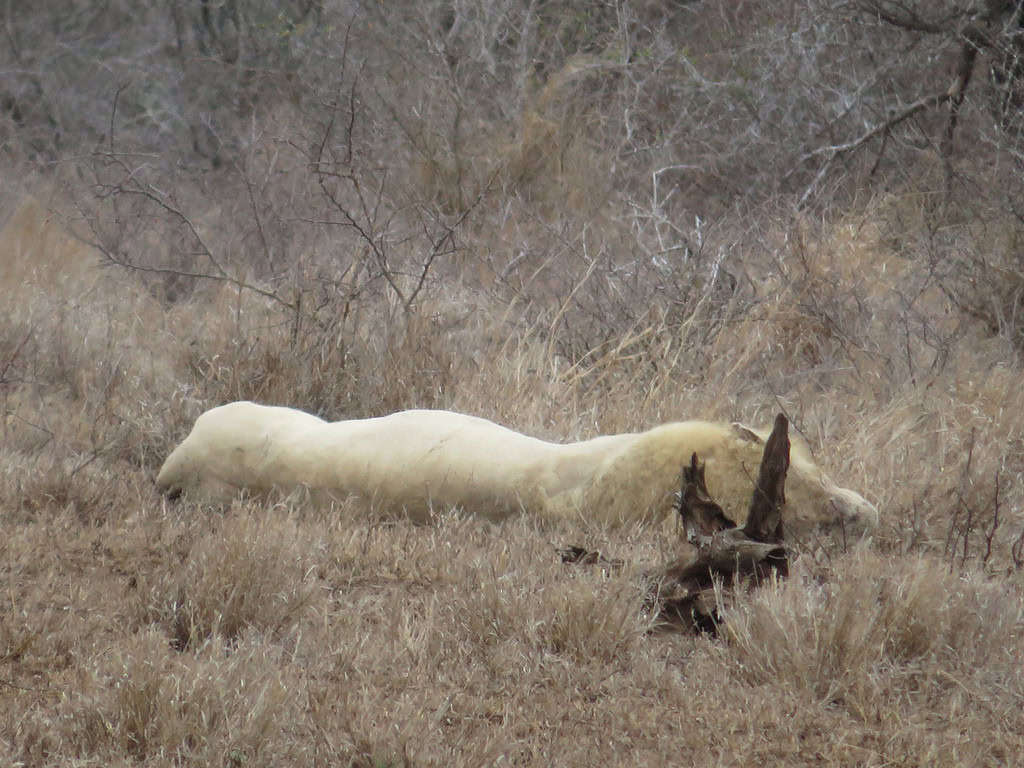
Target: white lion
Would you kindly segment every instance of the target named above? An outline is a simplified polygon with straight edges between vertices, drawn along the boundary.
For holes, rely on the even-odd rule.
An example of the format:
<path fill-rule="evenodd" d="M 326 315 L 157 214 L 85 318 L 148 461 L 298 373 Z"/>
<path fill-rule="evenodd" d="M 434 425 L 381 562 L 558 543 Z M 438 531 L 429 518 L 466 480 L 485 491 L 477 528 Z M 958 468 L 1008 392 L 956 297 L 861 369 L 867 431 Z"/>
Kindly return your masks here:
<path fill-rule="evenodd" d="M 208 501 L 226 501 L 243 489 L 255 492 L 304 487 L 342 497 L 353 493 L 417 519 L 427 519 L 431 511 L 454 506 L 496 520 L 523 511 L 551 518 L 580 516 L 612 523 L 663 519 L 672 509 L 682 466 L 695 451 L 705 463 L 709 492 L 740 526 L 744 523 L 766 435 L 742 426 L 693 421 L 666 424 L 644 432 L 605 436 L 563 445 L 530 437 L 484 419 L 447 411 L 411 410 L 382 417 L 331 423 L 295 409 L 238 402 L 211 409 L 198 418 L 191 433 L 167 458 L 156 481 L 160 490 Z M 874 527 L 879 520 L 876 508 L 855 492 L 837 486 L 815 465 L 803 443 L 793 442 L 787 485 L 786 531 L 845 524 L 851 531 Z"/>

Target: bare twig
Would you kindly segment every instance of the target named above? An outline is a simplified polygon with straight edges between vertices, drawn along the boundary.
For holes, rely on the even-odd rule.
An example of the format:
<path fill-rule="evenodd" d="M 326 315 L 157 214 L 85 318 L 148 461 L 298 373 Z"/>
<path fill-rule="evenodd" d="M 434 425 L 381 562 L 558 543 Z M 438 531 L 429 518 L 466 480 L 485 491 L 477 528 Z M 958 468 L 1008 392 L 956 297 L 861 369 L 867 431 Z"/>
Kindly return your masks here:
<path fill-rule="evenodd" d="M 236 160 L 234 164 L 239 175 L 242 179 L 247 191 L 248 198 L 252 212 L 261 246 L 264 253 L 264 257 L 272 269 L 273 267 L 273 257 L 266 237 L 262 220 L 257 202 L 255 196 L 252 182 L 247 171 L 242 169 L 240 165 Z"/>
<path fill-rule="evenodd" d="M 966 518 L 962 532 L 963 544 L 960 566 L 961 570 L 965 568 L 967 559 L 969 554 L 969 548 L 970 536 L 974 527 L 974 509 L 965 504 Z"/>
<path fill-rule="evenodd" d="M 156 274 L 167 274 L 198 280 L 212 280 L 230 284 L 241 290 L 247 290 L 293 310 L 295 304 L 283 298 L 278 293 L 265 289 L 229 274 L 203 238 L 189 215 L 168 200 L 158 189 L 139 180 L 143 167 L 131 168 L 120 155 L 97 151 L 93 157 L 101 158 L 124 172 L 124 176 L 119 182 L 97 185 L 97 195 L 102 198 L 124 195 L 141 198 L 155 205 L 183 225 L 198 246 L 199 252 L 214 268 L 214 272 L 203 272 L 164 267 L 151 267 L 138 264 L 105 244 L 93 220 L 89 220 L 89 226 L 94 236 L 93 240 L 82 241 L 96 249 L 109 263 L 135 271 Z"/>
<path fill-rule="evenodd" d="M 490 190 L 491 185 L 497 176 L 497 171 L 491 175 L 487 184 L 472 203 L 463 210 L 454 223 L 445 226 L 442 235 L 433 242 L 427 258 L 422 265 L 416 285 L 405 303 L 406 312 L 410 311 L 412 304 L 421 291 L 425 284 L 428 273 L 433 262 L 438 255 L 454 253 L 457 249 L 455 242 L 455 232 L 464 222 L 467 218 L 479 205 Z M 441 251 L 445 243 L 449 244 L 448 250 Z"/>
<path fill-rule="evenodd" d="M 115 92 L 111 110 L 108 138 L 109 151 L 113 153 L 115 149 L 114 145 L 115 125 L 115 118 L 119 99 L 122 93 L 129 85 L 129 83 L 122 83 Z"/>
<path fill-rule="evenodd" d="M 30 329 L 21 340 L 17 343 L 9 356 L 0 369 L 0 385 L 10 383 L 13 381 L 7 378 L 8 373 L 11 369 L 16 361 L 22 350 L 32 335 L 32 330 Z"/>
<path fill-rule="evenodd" d="M 930 34 L 947 34 L 950 30 L 950 23 L 957 17 L 954 16 L 941 21 L 932 21 L 924 18 L 911 8 L 902 3 L 885 2 L 881 0 L 862 0 L 856 5 L 862 10 L 889 24 L 905 30 Z"/>
<path fill-rule="evenodd" d="M 1019 14 L 1019 4 L 988 3 L 983 10 L 957 8 L 943 18 L 927 19 L 906 3 L 881 0 L 860 0 L 852 6 L 896 28 L 913 33 L 944 36 L 960 44 L 959 57 L 953 82 L 943 90 L 921 97 L 850 141 L 817 148 L 801 156 L 787 177 L 806 162 L 816 157 L 826 157 L 796 205 L 802 208 L 828 173 L 835 160 L 878 137 L 882 136 L 882 146 L 871 170 L 872 175 L 881 161 L 889 135 L 894 128 L 925 110 L 949 103 L 949 114 L 938 148 L 940 155 L 946 159 L 947 179 L 952 177 L 952 169 L 948 159 L 951 154 L 961 106 L 973 75 L 978 52 L 999 47 L 999 38 L 989 31 L 990 25 L 1009 10 Z"/>
<path fill-rule="evenodd" d="M 884 135 L 900 124 L 927 108 L 934 108 L 952 99 L 951 88 L 947 90 L 922 97 L 912 103 L 883 122 L 873 127 L 858 137 L 845 143 L 820 147 L 804 154 L 798 161 L 798 165 L 816 157 L 827 156 L 811 184 L 807 187 L 797 203 L 797 207 L 802 207 L 824 177 L 836 159 L 860 147 L 880 135 Z"/>
<path fill-rule="evenodd" d="M 999 498 L 1000 490 L 1000 474 L 997 468 L 995 473 L 994 482 L 993 505 L 993 514 L 991 527 L 985 533 L 986 547 L 985 552 L 982 558 L 982 563 L 987 564 L 991 556 L 993 541 L 997 530 L 1000 524 L 1000 502 Z"/>
<path fill-rule="evenodd" d="M 969 439 L 967 458 L 961 476 L 960 487 L 957 493 L 957 504 L 954 508 L 944 552 L 950 559 L 950 568 L 952 572 L 958 547 L 957 541 L 961 534 L 956 527 L 960 517 L 960 510 L 961 506 L 967 512 L 968 520 L 968 528 L 963 534 L 966 540 L 969 531 L 969 527 L 973 513 L 966 503 L 965 496 L 969 479 L 975 441 L 975 432 L 973 427 Z M 964 547 L 964 558 L 966 558 L 968 544 L 965 540 Z"/>
<path fill-rule="evenodd" d="M 1024 530 L 1023 528 L 1020 534 L 1011 546 L 1011 556 L 1015 570 L 1019 570 L 1024 567 Z"/>

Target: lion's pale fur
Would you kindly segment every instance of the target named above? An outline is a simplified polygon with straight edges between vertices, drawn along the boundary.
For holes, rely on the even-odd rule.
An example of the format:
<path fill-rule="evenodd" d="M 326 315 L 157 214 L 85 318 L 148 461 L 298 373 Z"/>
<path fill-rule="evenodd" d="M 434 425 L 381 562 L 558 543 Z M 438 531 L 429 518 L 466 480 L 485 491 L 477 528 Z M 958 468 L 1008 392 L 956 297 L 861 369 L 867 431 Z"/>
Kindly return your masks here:
<path fill-rule="evenodd" d="M 434 510 L 453 506 L 497 520 L 524 510 L 548 517 L 584 517 L 612 523 L 662 519 L 671 511 L 681 468 L 694 451 L 705 462 L 709 492 L 740 525 L 744 522 L 763 447 L 763 434 L 740 426 L 694 421 L 666 424 L 645 432 L 605 436 L 575 443 L 557 444 L 530 437 L 481 418 L 446 411 L 412 410 L 377 418 L 330 423 L 294 409 L 237 402 L 201 414 L 189 436 L 169 455 L 156 480 L 162 491 L 182 491 L 200 499 L 223 502 L 242 489 L 258 492 L 303 486 L 341 496 L 355 494 L 423 520 Z M 788 501 L 787 524 L 798 528 L 841 523 L 861 528 L 877 523 L 877 511 L 857 493 L 836 486 L 815 466 L 804 446 L 794 443 L 786 489 Z"/>

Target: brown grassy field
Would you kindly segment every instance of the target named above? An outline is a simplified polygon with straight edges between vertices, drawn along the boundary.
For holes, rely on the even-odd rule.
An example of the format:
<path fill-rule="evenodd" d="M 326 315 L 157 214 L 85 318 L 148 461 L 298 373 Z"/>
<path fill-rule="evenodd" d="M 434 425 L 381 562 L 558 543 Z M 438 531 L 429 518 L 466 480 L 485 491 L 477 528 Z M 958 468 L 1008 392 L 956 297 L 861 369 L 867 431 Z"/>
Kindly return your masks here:
<path fill-rule="evenodd" d="M 894 255 L 881 223 L 901 201 L 882 200 L 853 217 L 762 232 L 773 259 L 750 258 L 760 298 L 718 322 L 699 301 L 681 324 L 655 308 L 569 365 L 557 346 L 584 332 L 564 301 L 517 310 L 470 271 L 432 287 L 415 316 L 372 302 L 344 333 L 313 328 L 297 343 L 285 313 L 266 298 L 219 281 L 173 303 L 135 273 L 102 265 L 96 253 L 72 236 L 64 200 L 36 189 L 6 190 L 0 217 L 0 395 L 3 405 L 0 490 L 3 609 L 0 615 L 0 761 L 12 765 L 701 765 L 1008 765 L 1024 754 L 1024 601 L 1021 563 L 1024 395 L 1018 351 L 959 315 L 922 275 L 923 264 Z M 739 600 L 717 639 L 660 631 L 645 608 L 637 574 L 671 557 L 677 542 L 668 526 L 607 530 L 582 519 L 543 526 L 527 517 L 496 526 L 441 509 L 430 526 L 382 517 L 356 503 L 332 509 L 310 508 L 301 497 L 238 501 L 225 510 L 162 500 L 152 482 L 163 458 L 205 408 L 241 397 L 297 406 L 334 418 L 377 414 L 408 405 L 447 407 L 480 414 L 547 438 L 572 439 L 694 416 L 764 423 L 784 409 L 833 477 L 879 504 L 883 524 L 867 541 L 844 541 L 838 534 L 796 543 L 792 577 Z M 596 547 L 631 563 L 621 575 L 563 566 L 554 549 L 567 542 Z M 940 365 L 925 336 L 907 329 L 927 324 L 944 346 Z"/>
<path fill-rule="evenodd" d="M 39 0 L 4 6 L 0 67 L 0 766 L 751 766 L 1007 766 L 1021 764 L 1024 747 L 1024 44 L 1019 3 L 899 0 L 685 1 L 478 0 L 397 2 Z M 548 440 L 571 441 L 691 418 L 769 426 L 780 411 L 836 483 L 876 503 L 882 522 L 863 540 L 837 530 L 790 539 L 790 575 L 735 598 L 714 637 L 667 630 L 649 608 L 643 575 L 680 552 L 677 524 L 606 527 L 590 519 L 481 521 L 468 510 L 439 509 L 428 525 L 394 518 L 356 499 L 326 507 L 300 491 L 212 506 L 161 498 L 153 483 L 163 460 L 205 410 L 237 399 L 292 406 L 331 420 L 376 416 L 407 408 L 447 408 L 481 416 Z M 575 544 L 627 563 L 621 572 L 562 564 L 557 548 Z"/>

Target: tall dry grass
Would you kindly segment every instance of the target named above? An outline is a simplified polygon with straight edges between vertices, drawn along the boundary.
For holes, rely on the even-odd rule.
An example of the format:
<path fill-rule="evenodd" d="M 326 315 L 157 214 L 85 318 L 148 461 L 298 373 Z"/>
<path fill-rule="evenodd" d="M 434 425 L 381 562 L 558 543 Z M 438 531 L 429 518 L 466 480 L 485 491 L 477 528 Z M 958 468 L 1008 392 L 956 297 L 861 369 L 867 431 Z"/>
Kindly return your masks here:
<path fill-rule="evenodd" d="M 1 249 L 6 300 L 0 308 L 0 502 L 4 534 L 0 543 L 0 760 L 23 765 L 300 765 L 662 764 L 683 759 L 696 763 L 1005 765 L 1021 752 L 1022 496 L 1020 362 L 1015 342 L 952 305 L 927 260 L 895 249 L 884 221 L 902 200 L 882 199 L 822 222 L 779 219 L 707 233 L 702 252 L 661 265 L 644 259 L 644 232 L 604 221 L 602 239 L 568 238 L 537 219 L 481 230 L 461 258 L 488 251 L 493 272 L 447 262 L 409 313 L 383 291 L 359 297 L 328 292 L 295 333 L 294 311 L 226 281 L 170 298 L 141 275 L 112 268 L 74 237 L 62 197 L 27 203 L 11 192 L 3 200 Z M 160 499 L 151 481 L 162 460 L 205 408 L 241 397 L 291 405 L 331 418 L 375 415 L 406 407 L 447 407 L 477 413 L 547 438 L 574 439 L 692 416 L 762 422 L 784 409 L 830 474 L 880 505 L 883 525 L 867 543 L 832 538 L 799 542 L 792 578 L 737 602 L 718 640 L 659 633 L 645 607 L 639 571 L 670 558 L 674 545 L 670 530 L 601 528 L 584 519 L 543 526 L 527 517 L 496 526 L 443 509 L 429 526 L 384 517 L 355 503 L 318 508 L 297 495 L 210 508 Z M 632 564 L 621 575 L 562 566 L 554 547 L 571 542 L 599 548 Z M 502 272 L 525 237 L 532 246 L 530 272 Z M 317 264 L 296 272 L 310 296 L 319 288 Z"/>

